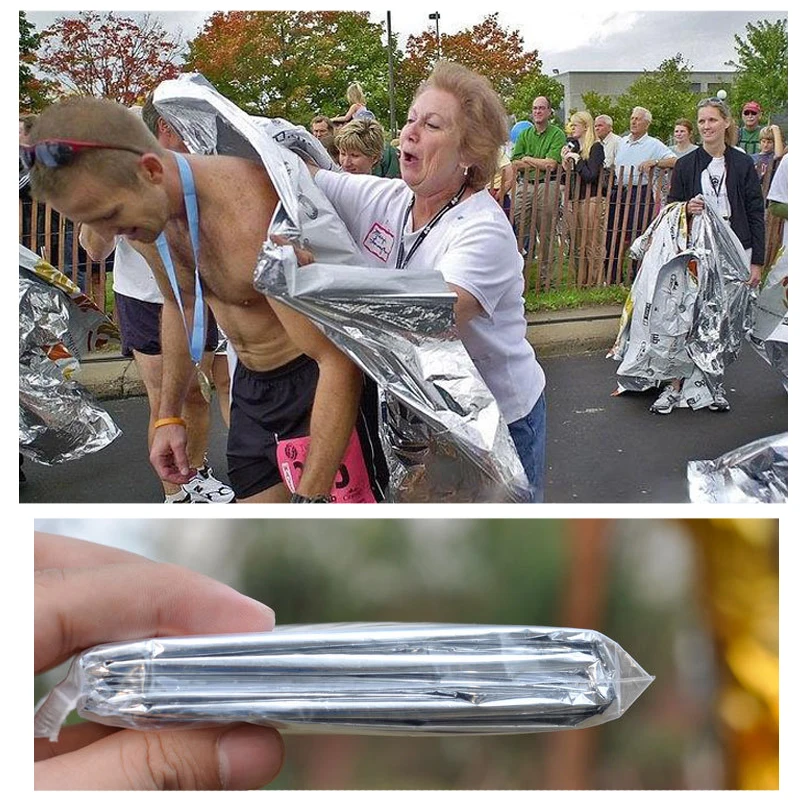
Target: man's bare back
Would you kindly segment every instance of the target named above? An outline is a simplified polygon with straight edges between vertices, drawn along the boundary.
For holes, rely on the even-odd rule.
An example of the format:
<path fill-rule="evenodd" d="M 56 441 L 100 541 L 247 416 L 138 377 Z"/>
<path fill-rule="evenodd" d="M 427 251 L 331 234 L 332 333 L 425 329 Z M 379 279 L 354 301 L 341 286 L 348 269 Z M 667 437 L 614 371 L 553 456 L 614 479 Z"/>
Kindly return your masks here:
<path fill-rule="evenodd" d="M 205 298 L 244 365 L 255 371 L 270 370 L 287 363 L 300 355 L 301 351 L 289 338 L 268 299 L 253 287 L 253 270 L 277 203 L 277 196 L 263 165 L 242 158 L 222 156 L 189 156 L 188 160 L 194 177 L 198 201 L 200 230 L 199 267 Z M 194 295 L 194 261 L 186 221 L 174 218 L 167 225 L 165 230 L 184 302 Z M 133 242 L 155 270 L 165 296 L 173 297 L 155 245 Z"/>

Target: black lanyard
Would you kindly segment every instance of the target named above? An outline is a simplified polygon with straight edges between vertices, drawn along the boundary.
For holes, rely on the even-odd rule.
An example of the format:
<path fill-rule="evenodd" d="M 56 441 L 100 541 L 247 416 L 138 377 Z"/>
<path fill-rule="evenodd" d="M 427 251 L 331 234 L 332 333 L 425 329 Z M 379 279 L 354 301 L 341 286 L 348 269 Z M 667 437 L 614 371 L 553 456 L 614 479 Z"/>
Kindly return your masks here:
<path fill-rule="evenodd" d="M 411 212 L 414 204 L 414 199 L 411 200 L 405 212 L 400 234 L 400 241 L 395 268 L 404 270 L 408 262 L 419 247 L 432 228 L 438 223 L 445 213 L 457 205 L 460 201 L 467 187 L 466 181 L 461 187 L 458 192 L 424 227 L 417 238 L 414 242 L 405 258 L 404 233 Z"/>

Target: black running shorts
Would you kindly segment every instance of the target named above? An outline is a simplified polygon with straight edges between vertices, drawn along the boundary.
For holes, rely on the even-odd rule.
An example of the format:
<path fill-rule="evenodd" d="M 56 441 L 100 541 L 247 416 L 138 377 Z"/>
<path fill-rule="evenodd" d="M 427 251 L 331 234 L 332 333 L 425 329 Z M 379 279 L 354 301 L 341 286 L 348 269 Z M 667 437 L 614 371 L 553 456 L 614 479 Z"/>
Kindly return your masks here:
<path fill-rule="evenodd" d="M 129 358 L 134 350 L 147 355 L 161 355 L 160 336 L 160 325 L 162 304 L 143 301 L 115 292 L 116 316 L 121 335 L 122 347 L 122 354 Z M 209 308 L 207 315 L 205 351 L 212 352 L 216 350 L 219 340 L 218 328 L 213 315 Z"/>
<path fill-rule="evenodd" d="M 281 440 L 309 435 L 310 418 L 318 380 L 317 363 L 303 354 L 287 364 L 270 371 L 258 372 L 248 369 L 238 360 L 232 383 L 230 421 L 228 440 L 228 478 L 237 498 L 245 499 L 282 482 L 277 462 L 276 443 Z M 365 387 L 356 427 L 375 498 L 380 501 L 389 478 L 377 432 L 376 391 L 374 385 Z"/>

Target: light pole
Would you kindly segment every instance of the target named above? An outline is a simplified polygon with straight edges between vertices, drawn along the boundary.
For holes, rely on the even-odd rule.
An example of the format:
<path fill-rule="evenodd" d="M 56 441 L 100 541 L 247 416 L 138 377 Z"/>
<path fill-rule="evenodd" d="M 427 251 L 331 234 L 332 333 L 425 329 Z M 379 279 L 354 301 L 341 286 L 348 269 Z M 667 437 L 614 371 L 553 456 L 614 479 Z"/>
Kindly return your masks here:
<path fill-rule="evenodd" d="M 428 14 L 429 20 L 435 20 L 437 50 L 438 58 L 440 61 L 442 56 L 441 51 L 441 42 L 440 38 L 439 25 L 440 13 L 438 11 Z"/>

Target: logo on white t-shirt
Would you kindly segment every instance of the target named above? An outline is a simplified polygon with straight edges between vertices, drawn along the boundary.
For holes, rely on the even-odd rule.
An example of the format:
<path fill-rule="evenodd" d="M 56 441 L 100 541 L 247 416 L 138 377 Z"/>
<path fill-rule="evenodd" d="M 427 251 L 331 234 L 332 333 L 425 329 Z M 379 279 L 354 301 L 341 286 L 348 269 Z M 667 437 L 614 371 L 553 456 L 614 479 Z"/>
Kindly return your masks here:
<path fill-rule="evenodd" d="M 394 234 L 376 221 L 365 238 L 363 244 L 366 250 L 385 263 L 388 262 L 389 257 L 393 249 L 395 238 Z"/>

